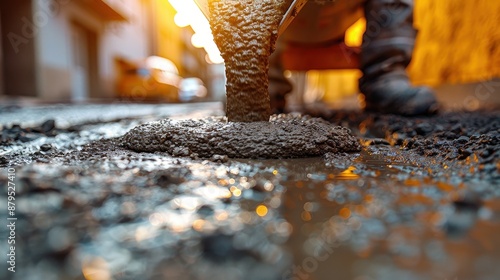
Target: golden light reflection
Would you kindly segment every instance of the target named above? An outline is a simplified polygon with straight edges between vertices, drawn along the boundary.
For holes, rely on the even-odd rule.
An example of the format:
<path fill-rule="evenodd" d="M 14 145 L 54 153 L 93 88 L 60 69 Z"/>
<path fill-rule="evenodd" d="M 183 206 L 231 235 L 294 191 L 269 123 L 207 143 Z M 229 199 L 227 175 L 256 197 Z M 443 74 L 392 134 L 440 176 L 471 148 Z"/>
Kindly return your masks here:
<path fill-rule="evenodd" d="M 215 219 L 219 221 L 223 221 L 228 219 L 229 216 L 227 212 L 225 211 L 221 211 L 219 212 L 215 215 Z"/>
<path fill-rule="evenodd" d="M 258 216 L 262 217 L 266 216 L 268 212 L 268 208 L 267 207 L 263 205 L 259 205 L 256 209 L 256 212 Z"/>
<path fill-rule="evenodd" d="M 361 46 L 362 42 L 362 35 L 364 32 L 366 28 L 366 20 L 363 18 L 361 18 L 346 31 L 344 40 L 346 45 L 352 47 L 356 47 Z"/>
<path fill-rule="evenodd" d="M 230 190 L 233 195 L 233 196 L 237 197 L 241 196 L 242 192 L 240 189 L 234 186 L 233 185 L 230 189 Z"/>
<path fill-rule="evenodd" d="M 82 264 L 82 273 L 85 279 L 88 280 L 105 280 L 112 279 L 111 274 L 109 267 L 109 265 L 103 258 L 99 257 L 96 257 L 89 260 L 85 260 Z"/>
<path fill-rule="evenodd" d="M 438 181 L 437 186 L 441 191 L 446 192 L 450 192 L 456 189 L 455 188 L 455 187 L 449 184 L 443 182 L 439 182 Z"/>
<path fill-rule="evenodd" d="M 224 186 L 226 186 L 230 183 L 228 181 L 224 179 L 220 179 L 218 182 L 219 185 Z"/>
<path fill-rule="evenodd" d="M 195 230 L 200 232 L 201 231 L 202 231 L 204 226 L 206 222 L 204 220 L 198 219 L 194 221 L 192 226 Z"/>
<path fill-rule="evenodd" d="M 185 27 L 190 25 L 195 32 L 191 39 L 192 43 L 195 47 L 204 48 L 207 53 L 208 58 L 208 62 L 217 64 L 225 62 L 224 61 L 214 41 L 209 22 L 193 0 L 168 0 L 177 13 L 174 19 L 175 24 L 180 27 Z"/>
<path fill-rule="evenodd" d="M 347 208 L 346 207 L 342 208 L 339 212 L 339 214 L 342 218 L 347 219 L 351 216 L 351 211 Z"/>
<path fill-rule="evenodd" d="M 357 179 L 360 177 L 359 175 L 354 173 L 354 172 L 356 169 L 356 167 L 352 166 L 349 167 L 349 168 L 340 173 L 337 177 L 338 179 L 345 180 L 352 180 Z"/>
<path fill-rule="evenodd" d="M 422 185 L 422 182 L 420 180 L 414 179 L 407 179 L 404 181 L 404 185 L 411 187 L 418 187 Z"/>
<path fill-rule="evenodd" d="M 301 217 L 303 221 L 307 221 L 306 222 L 311 220 L 312 218 L 312 217 L 311 213 L 307 211 L 303 211 L 301 214 Z"/>
<path fill-rule="evenodd" d="M 478 157 L 475 153 L 471 155 L 466 158 L 466 163 L 469 164 L 473 163 L 477 163 L 479 162 L 479 158 Z"/>

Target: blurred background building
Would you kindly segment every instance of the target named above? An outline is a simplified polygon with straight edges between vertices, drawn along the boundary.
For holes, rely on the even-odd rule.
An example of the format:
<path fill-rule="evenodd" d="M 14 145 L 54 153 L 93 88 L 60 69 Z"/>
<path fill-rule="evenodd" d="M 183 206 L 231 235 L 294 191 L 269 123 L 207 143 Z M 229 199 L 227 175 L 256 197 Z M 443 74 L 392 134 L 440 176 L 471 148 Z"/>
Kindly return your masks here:
<path fill-rule="evenodd" d="M 182 77 L 196 77 L 201 79 L 212 95 L 219 96 L 224 94 L 223 66 L 215 64 L 209 60 L 207 50 L 201 45 L 193 46 L 193 35 L 200 37 L 190 25 L 189 20 L 184 20 L 181 27 L 173 21 L 179 13 L 171 3 L 177 4 L 177 9 L 193 9 L 184 3 L 191 1 L 159 0 L 17 0 L 0 2 L 0 28 L 1 32 L 0 65 L 0 94 L 7 96 L 35 97 L 45 101 L 79 101 L 108 99 L 116 97 L 125 76 L 136 70 L 135 74 L 143 77 L 149 75 L 148 68 L 164 66 L 156 65 L 160 60 L 147 60 L 148 57 L 157 56 L 174 63 L 166 69 L 160 69 L 159 76 L 164 72 L 173 72 L 181 78 L 175 81 L 177 87 Z M 144 92 L 151 89 L 151 79 L 137 79 L 133 82 L 138 99 L 144 97 Z M 212 57 L 218 58 L 216 52 Z"/>

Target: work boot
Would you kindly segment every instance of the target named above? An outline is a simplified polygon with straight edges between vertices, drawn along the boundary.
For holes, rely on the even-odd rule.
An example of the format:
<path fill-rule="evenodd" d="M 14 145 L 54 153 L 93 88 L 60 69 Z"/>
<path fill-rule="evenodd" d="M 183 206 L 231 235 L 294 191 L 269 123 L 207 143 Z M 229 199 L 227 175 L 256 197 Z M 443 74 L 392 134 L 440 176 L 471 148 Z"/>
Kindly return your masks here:
<path fill-rule="evenodd" d="M 368 0 L 364 6 L 365 15 L 367 22 L 366 32 L 364 33 L 361 54 L 361 69 L 363 75 L 359 82 L 359 87 L 365 98 L 365 110 L 411 116 L 416 115 L 434 114 L 439 106 L 432 90 L 427 87 L 412 87 L 405 69 L 411 60 L 417 32 L 413 25 L 413 0 Z"/>
<path fill-rule="evenodd" d="M 286 95 L 292 91 L 293 87 L 289 80 L 284 76 L 284 70 L 281 58 L 283 48 L 282 44 L 278 42 L 275 52 L 271 55 L 270 59 L 269 78 L 269 89 L 271 108 L 272 113 L 277 114 L 284 113 L 286 105 Z"/>

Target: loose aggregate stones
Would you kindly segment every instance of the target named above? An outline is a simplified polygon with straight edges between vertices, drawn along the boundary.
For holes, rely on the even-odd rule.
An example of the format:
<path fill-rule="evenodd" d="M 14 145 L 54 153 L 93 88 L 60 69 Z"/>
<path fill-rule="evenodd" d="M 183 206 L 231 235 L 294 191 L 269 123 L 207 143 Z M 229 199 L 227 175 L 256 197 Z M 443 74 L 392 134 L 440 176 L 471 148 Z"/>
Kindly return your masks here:
<path fill-rule="evenodd" d="M 327 153 L 360 151 L 360 146 L 356 137 L 352 136 L 349 129 L 332 125 L 321 119 L 304 116 L 284 115 L 274 115 L 269 122 L 253 122 L 249 123 L 227 122 L 225 118 L 213 118 L 197 120 L 177 120 L 167 119 L 138 126 L 127 133 L 122 139 L 122 146 L 138 152 L 165 152 L 174 156 L 186 156 L 208 158 L 218 155 L 226 156 L 230 158 L 294 158 L 318 156 Z"/>
<path fill-rule="evenodd" d="M 271 115 L 270 100 L 268 89 L 269 83 L 268 75 L 269 65 L 269 57 L 274 50 L 279 25 L 284 13 L 285 0 L 261 0 L 257 1 L 251 0 L 216 0 L 208 2 L 211 13 L 211 28 L 213 32 L 215 41 L 220 50 L 225 62 L 227 81 L 226 85 L 227 103 L 227 114 L 229 121 L 245 122 L 262 121 L 268 121 Z"/>
<path fill-rule="evenodd" d="M 334 124 L 350 127 L 354 131 L 356 126 L 365 136 L 386 138 L 375 141 L 371 140 L 370 145 L 384 139 L 386 144 L 394 145 L 402 149 L 413 151 L 428 158 L 439 158 L 454 161 L 469 160 L 478 162 L 486 170 L 493 173 L 500 169 L 500 113 L 496 109 L 471 112 L 447 112 L 431 117 L 407 117 L 392 115 L 379 115 L 368 113 L 337 112 L 328 116 L 316 114 Z M 314 115 L 313 111 L 307 113 Z"/>
<path fill-rule="evenodd" d="M 4 125 L 0 133 L 0 147 L 8 146 L 17 141 L 24 143 L 32 141 L 42 137 L 54 137 L 60 133 L 74 131 L 78 130 L 73 128 L 65 129 L 61 129 L 56 126 L 56 120 L 50 119 L 45 121 L 41 124 L 37 126 L 22 126 L 19 124 L 13 124 L 9 126 Z"/>

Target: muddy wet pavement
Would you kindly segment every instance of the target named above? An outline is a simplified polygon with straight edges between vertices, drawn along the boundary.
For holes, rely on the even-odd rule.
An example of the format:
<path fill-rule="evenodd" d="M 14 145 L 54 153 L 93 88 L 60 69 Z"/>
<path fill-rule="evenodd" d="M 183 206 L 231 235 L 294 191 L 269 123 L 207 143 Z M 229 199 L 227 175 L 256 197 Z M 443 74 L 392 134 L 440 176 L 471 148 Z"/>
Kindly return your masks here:
<path fill-rule="evenodd" d="M 412 118 L 354 112 L 331 112 L 320 116 L 333 124 L 349 127 L 358 138 L 363 148 L 359 153 L 329 153 L 322 157 L 284 160 L 231 159 L 219 154 L 207 159 L 192 157 L 175 158 L 163 153 L 138 153 L 120 146 L 120 137 L 137 125 L 166 118 L 185 119 L 222 115 L 221 107 L 215 103 L 184 105 L 133 105 L 129 104 L 0 108 L 1 137 L 0 148 L 2 217 L 15 217 L 15 228 L 1 227 L 1 279 L 355 279 L 499 279 L 500 272 L 500 111 L 464 112 L 449 112 L 430 117 Z M 6 237 L 15 235 L 15 273 L 8 271 L 10 246 Z M 9 181 L 15 184 L 15 209 L 7 207 Z"/>

